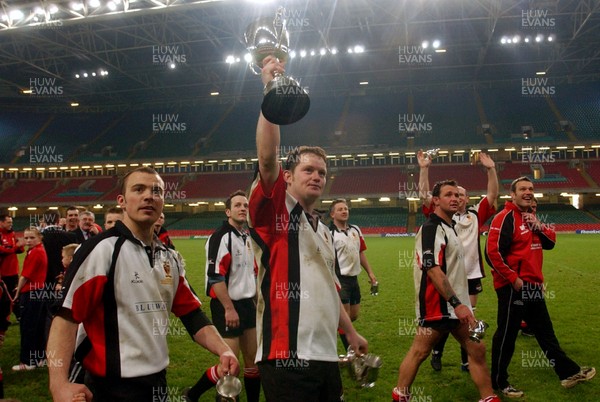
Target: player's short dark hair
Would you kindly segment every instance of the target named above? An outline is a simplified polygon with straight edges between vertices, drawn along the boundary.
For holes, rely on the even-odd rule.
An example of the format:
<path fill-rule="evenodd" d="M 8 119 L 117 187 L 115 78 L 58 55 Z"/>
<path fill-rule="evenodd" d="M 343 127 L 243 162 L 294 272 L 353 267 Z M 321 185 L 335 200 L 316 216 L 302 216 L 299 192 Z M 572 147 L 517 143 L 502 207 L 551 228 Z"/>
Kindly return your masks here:
<path fill-rule="evenodd" d="M 522 177 L 517 178 L 511 182 L 510 191 L 512 192 L 516 192 L 516 187 L 518 182 L 522 181 L 526 181 L 532 183 L 532 181 L 529 177 L 525 176 L 520 176 Z"/>
<path fill-rule="evenodd" d="M 237 196 L 242 196 L 247 198 L 247 197 L 246 193 L 242 190 L 238 190 L 230 194 L 225 202 L 226 209 L 231 209 L 231 199 Z"/>
<path fill-rule="evenodd" d="M 0 215 L 0 221 L 4 222 L 9 216 L 10 218 L 10 215 L 3 213 L 1 214 Z"/>
<path fill-rule="evenodd" d="M 121 208 L 115 207 L 111 207 L 105 212 L 105 216 L 107 214 L 118 214 L 123 215 L 124 213 L 124 212 Z"/>
<path fill-rule="evenodd" d="M 295 168 L 299 163 L 302 155 L 307 154 L 313 154 L 323 159 L 324 162 L 327 163 L 326 152 L 321 147 L 315 146 L 300 146 L 295 148 L 288 152 L 284 166 L 284 170 L 287 170 L 293 172 Z"/>
<path fill-rule="evenodd" d="M 338 198 L 334 200 L 330 206 L 329 211 L 330 215 L 334 210 L 336 205 L 340 203 L 344 203 L 344 204 L 348 205 L 347 200 L 342 198 Z"/>
<path fill-rule="evenodd" d="M 141 173 L 145 173 L 160 176 L 156 170 L 148 166 L 143 166 L 129 171 L 119 178 L 118 185 L 120 189 L 120 194 L 123 195 L 125 194 L 127 180 L 131 174 L 139 172 Z"/>
<path fill-rule="evenodd" d="M 442 187 L 447 185 L 457 187 L 457 181 L 448 179 L 446 180 L 436 182 L 432 190 L 432 196 L 435 197 L 439 197 L 441 192 Z"/>
<path fill-rule="evenodd" d="M 77 210 L 79 213 L 79 209 L 75 206 L 68 206 L 66 209 L 67 212 L 71 210 Z"/>

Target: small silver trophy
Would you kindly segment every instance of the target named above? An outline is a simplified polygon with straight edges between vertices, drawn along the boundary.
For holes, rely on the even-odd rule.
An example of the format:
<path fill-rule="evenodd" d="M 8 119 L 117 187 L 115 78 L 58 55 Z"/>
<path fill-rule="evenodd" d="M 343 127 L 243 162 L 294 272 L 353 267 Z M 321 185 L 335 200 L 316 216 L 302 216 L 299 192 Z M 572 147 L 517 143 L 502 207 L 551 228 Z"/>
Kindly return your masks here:
<path fill-rule="evenodd" d="M 357 356 L 351 347 L 348 350 L 346 355 L 339 355 L 339 361 L 340 369 L 347 366 L 351 377 L 353 379 L 363 388 L 371 388 L 374 386 L 377 379 L 379 370 L 383 363 L 381 357 L 370 353 L 361 356 Z"/>
<path fill-rule="evenodd" d="M 274 72 L 274 78 L 264 88 L 264 96 L 261 108 L 264 117 L 272 123 L 280 125 L 291 124 L 303 118 L 310 108 L 310 100 L 306 89 L 301 87 L 294 78 L 285 76 L 278 72 Z M 275 18 L 264 17 L 249 25 L 244 36 L 246 46 L 252 58 L 250 68 L 253 73 L 259 75 L 263 64 L 263 60 L 268 56 L 273 56 L 282 62 L 288 61 L 289 52 L 289 35 L 286 27 L 285 12 L 284 7 L 278 7 Z"/>
<path fill-rule="evenodd" d="M 425 157 L 431 160 L 435 159 L 438 155 L 438 153 L 440 150 L 440 148 L 436 148 L 432 149 L 425 151 Z"/>
<path fill-rule="evenodd" d="M 379 285 L 378 281 L 376 281 L 371 284 L 370 293 L 371 295 L 376 296 L 378 295 L 378 291 Z"/>
<path fill-rule="evenodd" d="M 235 402 L 239 401 L 239 396 L 242 389 L 242 385 L 240 380 L 236 377 L 229 374 L 226 374 L 217 381 L 216 388 L 217 393 L 216 398 L 216 402 Z"/>
<path fill-rule="evenodd" d="M 476 320 L 474 326 L 469 328 L 469 336 L 470 340 L 474 342 L 479 343 L 484 336 L 486 330 L 489 326 L 488 324 L 481 320 Z"/>

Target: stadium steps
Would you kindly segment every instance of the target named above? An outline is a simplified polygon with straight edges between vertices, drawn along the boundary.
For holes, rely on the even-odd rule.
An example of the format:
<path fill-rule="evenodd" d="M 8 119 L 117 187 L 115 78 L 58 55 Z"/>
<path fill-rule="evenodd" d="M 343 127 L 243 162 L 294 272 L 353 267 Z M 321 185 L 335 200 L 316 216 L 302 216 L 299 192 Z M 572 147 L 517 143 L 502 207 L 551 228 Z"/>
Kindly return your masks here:
<path fill-rule="evenodd" d="M 52 122 L 55 118 L 55 115 L 51 115 L 45 123 L 34 133 L 32 137 L 29 141 L 26 146 L 27 150 L 39 137 L 41 137 L 43 133 L 46 129 Z M 17 163 L 17 162 L 21 156 L 19 155 L 15 155 L 15 156 L 11 162 L 11 164 L 13 164 Z"/>
<path fill-rule="evenodd" d="M 236 105 L 234 103 L 225 111 L 221 117 L 209 131 L 206 135 L 198 140 L 195 144 L 191 156 L 197 156 L 200 152 L 210 141 L 212 137 L 219 129 L 225 120 L 227 119 L 234 109 Z"/>
<path fill-rule="evenodd" d="M 595 187 L 599 187 L 598 182 L 597 184 L 584 168 L 582 169 L 578 169 L 579 173 L 588 184 L 589 186 L 593 188 Z"/>
<path fill-rule="evenodd" d="M 143 147 L 134 146 L 129 154 L 126 159 L 131 160 L 138 152 L 143 150 Z M 157 132 L 153 131 L 144 141 L 147 143 L 149 143 L 157 134 Z"/>
<path fill-rule="evenodd" d="M 552 98 L 548 96 L 544 97 L 550 108 L 559 122 L 565 120 L 562 114 L 558 108 L 558 107 Z M 566 133 L 569 138 L 569 141 L 577 141 L 572 131 L 573 130 L 567 130 Z"/>
<path fill-rule="evenodd" d="M 78 158 L 82 157 L 83 152 L 87 150 L 91 149 L 91 147 L 108 133 L 116 127 L 127 115 L 126 113 L 117 118 L 112 120 L 109 125 L 91 140 L 87 145 L 85 149 L 80 147 L 74 150 L 69 157 L 66 162 L 77 161 L 77 157 Z"/>
<path fill-rule="evenodd" d="M 590 206 L 592 207 L 587 207 L 585 210 L 587 213 L 591 215 L 595 218 L 599 220 L 600 220 L 600 206 Z"/>
<path fill-rule="evenodd" d="M 52 188 L 47 191 L 46 191 L 36 198 L 31 201 L 37 201 L 41 202 L 47 196 L 56 190 L 61 184 L 61 180 L 55 180 L 55 184 Z"/>
<path fill-rule="evenodd" d="M 476 89 L 475 88 L 473 96 L 475 96 L 474 97 L 477 110 L 481 124 L 489 124 L 489 123 L 482 100 L 478 93 Z M 492 144 L 494 143 L 493 136 L 490 134 L 484 134 L 484 136 L 487 144 Z"/>
<path fill-rule="evenodd" d="M 406 226 L 408 232 L 416 232 L 418 228 L 416 225 L 416 213 L 414 212 L 412 212 L 408 214 Z"/>
<path fill-rule="evenodd" d="M 326 182 L 326 184 L 322 194 L 322 198 L 324 199 L 329 197 L 330 191 L 336 177 L 337 169 L 336 170 L 329 172 L 329 176 Z"/>

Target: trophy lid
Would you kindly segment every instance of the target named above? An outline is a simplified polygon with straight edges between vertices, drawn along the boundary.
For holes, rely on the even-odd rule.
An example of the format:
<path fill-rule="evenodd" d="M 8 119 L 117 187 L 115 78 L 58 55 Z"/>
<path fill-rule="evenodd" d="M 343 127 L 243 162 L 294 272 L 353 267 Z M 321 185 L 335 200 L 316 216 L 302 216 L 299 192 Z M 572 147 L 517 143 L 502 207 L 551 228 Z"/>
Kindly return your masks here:
<path fill-rule="evenodd" d="M 274 21 L 271 17 L 262 17 L 248 26 L 244 35 L 244 38 L 247 49 L 252 56 L 255 63 L 262 66 L 262 62 L 267 56 L 272 55 L 279 59 L 282 62 L 287 62 L 289 51 L 289 36 L 284 24 L 283 20 L 276 17 Z"/>

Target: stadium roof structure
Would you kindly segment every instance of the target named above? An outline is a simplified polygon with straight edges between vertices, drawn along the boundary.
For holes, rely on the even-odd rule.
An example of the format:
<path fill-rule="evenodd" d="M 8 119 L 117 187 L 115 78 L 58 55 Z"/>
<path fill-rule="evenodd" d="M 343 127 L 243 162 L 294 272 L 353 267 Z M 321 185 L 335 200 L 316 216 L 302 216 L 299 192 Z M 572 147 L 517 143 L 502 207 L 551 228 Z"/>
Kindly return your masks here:
<path fill-rule="evenodd" d="M 57 112 L 120 110 L 164 106 L 238 102 L 259 97 L 261 93 L 260 79 L 252 74 L 243 58 L 247 52 L 243 37 L 247 26 L 260 17 L 274 16 L 279 3 L 243 0 L 54 0 L 32 1 L 0 0 L 0 106 L 5 110 Z M 297 55 L 288 62 L 288 73 L 298 78 L 313 96 L 361 95 L 437 88 L 503 85 L 541 76 L 556 84 L 600 80 L 600 0 L 501 1 L 497 0 L 283 0 L 290 38 L 290 47 Z M 433 40 L 440 40 L 438 48 L 433 48 Z M 71 108 L 71 102 L 78 102 L 79 108 Z M 232 56 L 232 63 L 226 63 L 226 56 Z"/>

